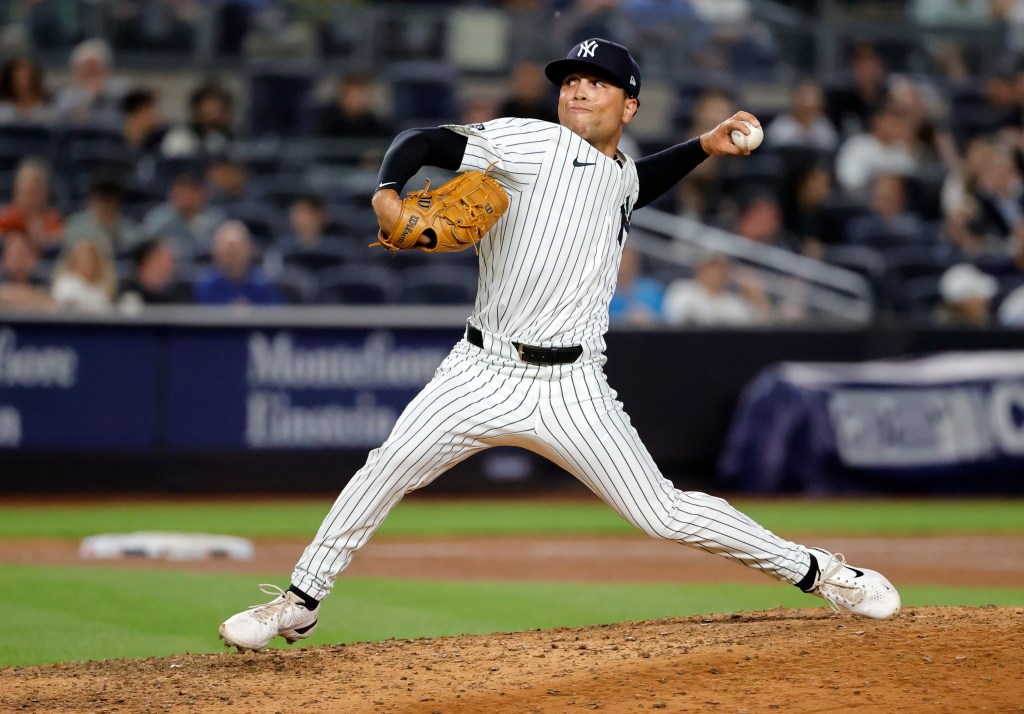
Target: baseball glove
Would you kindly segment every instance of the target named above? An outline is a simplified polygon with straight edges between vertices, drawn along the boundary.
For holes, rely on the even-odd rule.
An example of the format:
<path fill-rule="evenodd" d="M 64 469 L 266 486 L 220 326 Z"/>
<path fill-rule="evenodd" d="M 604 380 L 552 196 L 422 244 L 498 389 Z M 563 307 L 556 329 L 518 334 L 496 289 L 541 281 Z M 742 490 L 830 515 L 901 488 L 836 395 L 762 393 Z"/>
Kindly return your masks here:
<path fill-rule="evenodd" d="M 509 200 L 505 191 L 496 180 L 488 176 L 486 171 L 467 171 L 432 191 L 428 179 L 423 190 L 410 193 L 402 201 L 402 209 L 396 226 L 387 237 L 380 229 L 377 242 L 370 247 L 380 245 L 389 250 L 419 249 L 429 252 L 449 252 L 460 251 L 472 245 L 476 251 L 476 244 L 508 209 Z M 430 242 L 426 244 L 419 244 L 419 236 L 426 236 Z"/>

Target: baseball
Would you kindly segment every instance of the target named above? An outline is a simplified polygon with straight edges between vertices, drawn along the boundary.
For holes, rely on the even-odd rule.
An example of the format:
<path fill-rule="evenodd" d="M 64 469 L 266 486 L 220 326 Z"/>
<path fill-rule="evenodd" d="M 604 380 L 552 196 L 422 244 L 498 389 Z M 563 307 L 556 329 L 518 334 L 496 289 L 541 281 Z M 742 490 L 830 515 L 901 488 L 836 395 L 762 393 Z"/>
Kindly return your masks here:
<path fill-rule="evenodd" d="M 746 124 L 751 131 L 749 135 L 744 134 L 738 130 L 731 131 L 731 137 L 733 142 L 737 147 L 751 151 L 757 148 L 762 142 L 764 135 L 763 129 L 759 126 L 755 126 L 744 120 L 742 123 Z"/>

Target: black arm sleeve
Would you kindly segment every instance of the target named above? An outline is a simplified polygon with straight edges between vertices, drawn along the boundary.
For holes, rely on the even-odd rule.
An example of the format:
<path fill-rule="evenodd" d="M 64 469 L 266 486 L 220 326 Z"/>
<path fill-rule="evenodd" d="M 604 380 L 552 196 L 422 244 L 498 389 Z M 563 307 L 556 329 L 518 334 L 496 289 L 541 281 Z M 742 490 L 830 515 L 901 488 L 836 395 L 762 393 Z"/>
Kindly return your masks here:
<path fill-rule="evenodd" d="M 639 196 L 635 208 L 640 208 L 650 203 L 670 189 L 671 187 L 708 157 L 697 137 L 681 144 L 676 145 L 657 153 L 640 159 L 635 162 L 639 181 Z"/>
<path fill-rule="evenodd" d="M 384 156 L 378 176 L 378 189 L 387 188 L 401 192 L 406 182 L 424 166 L 434 166 L 444 169 L 455 171 L 460 167 L 467 143 L 467 137 L 443 128 L 419 128 L 406 130 L 397 136 Z"/>

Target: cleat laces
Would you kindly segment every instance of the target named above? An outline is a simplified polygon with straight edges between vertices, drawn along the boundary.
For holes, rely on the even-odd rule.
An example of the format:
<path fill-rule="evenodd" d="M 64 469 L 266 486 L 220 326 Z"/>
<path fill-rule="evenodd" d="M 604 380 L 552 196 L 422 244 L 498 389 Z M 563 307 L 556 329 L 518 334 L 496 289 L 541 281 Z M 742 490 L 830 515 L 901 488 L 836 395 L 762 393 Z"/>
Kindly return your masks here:
<path fill-rule="evenodd" d="M 841 609 L 839 601 L 851 605 L 859 604 L 865 598 L 865 591 L 855 583 L 839 577 L 846 565 L 845 557 L 840 553 L 830 554 L 829 560 L 820 568 L 821 578 L 816 590 L 828 603 L 830 608 L 838 613 Z"/>
<path fill-rule="evenodd" d="M 270 584 L 259 584 L 258 586 L 264 594 L 277 596 L 275 599 L 269 603 L 252 606 L 251 613 L 253 618 L 261 622 L 266 622 L 276 615 L 284 616 L 297 606 L 287 596 L 285 591 L 276 585 Z"/>

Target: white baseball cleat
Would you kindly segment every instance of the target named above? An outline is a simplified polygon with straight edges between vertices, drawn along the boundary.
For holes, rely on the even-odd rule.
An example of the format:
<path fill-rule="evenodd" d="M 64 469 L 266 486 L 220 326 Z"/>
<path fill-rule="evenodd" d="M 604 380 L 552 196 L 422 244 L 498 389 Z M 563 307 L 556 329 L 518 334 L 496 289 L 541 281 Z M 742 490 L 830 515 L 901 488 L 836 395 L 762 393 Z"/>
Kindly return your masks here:
<path fill-rule="evenodd" d="M 281 635 L 290 644 L 297 640 L 309 637 L 315 630 L 318 622 L 316 611 L 309 611 L 302 600 L 294 593 L 270 584 L 260 584 L 260 588 L 265 594 L 278 596 L 267 604 L 255 606 L 231 617 L 219 626 L 219 636 L 224 642 L 226 647 L 237 647 L 240 652 L 244 650 L 260 651 L 276 636 Z"/>
<path fill-rule="evenodd" d="M 853 614 L 876 619 L 888 619 L 900 614 L 901 600 L 896 588 L 881 574 L 873 570 L 857 568 L 847 565 L 842 554 L 834 554 L 819 548 L 808 548 L 809 553 L 817 562 L 819 570 L 816 585 L 809 592 L 825 599 L 834 611 L 846 611 Z"/>

